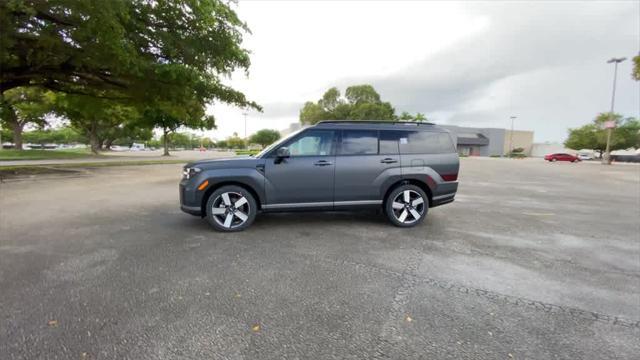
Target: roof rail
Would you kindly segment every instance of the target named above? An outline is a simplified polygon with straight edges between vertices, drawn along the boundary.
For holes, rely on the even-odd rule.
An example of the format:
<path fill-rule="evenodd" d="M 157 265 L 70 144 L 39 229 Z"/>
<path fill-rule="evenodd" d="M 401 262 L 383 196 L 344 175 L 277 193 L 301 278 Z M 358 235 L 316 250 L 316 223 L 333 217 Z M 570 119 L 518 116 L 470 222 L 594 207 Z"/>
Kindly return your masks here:
<path fill-rule="evenodd" d="M 412 121 L 403 121 L 381 120 L 324 120 L 317 123 L 318 124 L 327 123 L 331 124 L 332 123 L 344 123 L 367 124 L 393 124 L 414 125 L 436 125 L 430 122 Z"/>

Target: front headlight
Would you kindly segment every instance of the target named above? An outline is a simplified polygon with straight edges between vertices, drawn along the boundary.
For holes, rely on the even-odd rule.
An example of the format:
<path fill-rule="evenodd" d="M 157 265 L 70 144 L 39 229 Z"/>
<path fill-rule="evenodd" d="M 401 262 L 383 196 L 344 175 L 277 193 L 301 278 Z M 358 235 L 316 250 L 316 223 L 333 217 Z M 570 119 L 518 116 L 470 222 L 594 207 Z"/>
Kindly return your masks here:
<path fill-rule="evenodd" d="M 195 167 L 185 167 L 183 170 L 183 176 L 185 179 L 189 179 L 193 177 L 198 173 L 202 171 L 202 169 Z"/>

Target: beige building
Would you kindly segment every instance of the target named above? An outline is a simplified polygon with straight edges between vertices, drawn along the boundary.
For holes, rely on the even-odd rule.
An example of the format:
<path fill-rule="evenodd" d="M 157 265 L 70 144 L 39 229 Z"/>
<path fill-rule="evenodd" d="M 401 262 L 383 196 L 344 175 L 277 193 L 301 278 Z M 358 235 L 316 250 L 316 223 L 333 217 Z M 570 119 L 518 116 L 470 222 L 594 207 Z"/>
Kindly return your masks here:
<path fill-rule="evenodd" d="M 533 145 L 534 135 L 533 131 L 528 131 L 514 130 L 513 132 L 510 130 L 505 130 L 504 137 L 503 155 L 507 154 L 513 149 L 522 148 L 525 150 L 522 152 L 528 156 L 531 156 L 531 153 Z"/>
<path fill-rule="evenodd" d="M 440 125 L 450 131 L 455 138 L 458 151 L 460 155 L 469 156 L 503 156 L 508 154 L 511 149 L 523 148 L 525 155 L 530 156 L 533 144 L 534 132 L 519 130 L 513 131 L 513 136 L 510 130 L 498 128 L 480 128 L 464 127 L 448 125 Z"/>

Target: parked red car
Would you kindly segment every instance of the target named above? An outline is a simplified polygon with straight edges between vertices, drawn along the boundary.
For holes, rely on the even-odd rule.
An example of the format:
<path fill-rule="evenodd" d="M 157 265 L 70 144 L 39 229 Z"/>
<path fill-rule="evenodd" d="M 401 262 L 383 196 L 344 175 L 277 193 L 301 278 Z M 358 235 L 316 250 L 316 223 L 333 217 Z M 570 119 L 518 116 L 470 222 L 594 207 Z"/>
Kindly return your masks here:
<path fill-rule="evenodd" d="M 570 154 L 562 153 L 556 153 L 552 154 L 549 154 L 544 157 L 544 159 L 551 162 L 560 161 L 564 161 L 577 162 L 581 161 L 578 157 Z"/>

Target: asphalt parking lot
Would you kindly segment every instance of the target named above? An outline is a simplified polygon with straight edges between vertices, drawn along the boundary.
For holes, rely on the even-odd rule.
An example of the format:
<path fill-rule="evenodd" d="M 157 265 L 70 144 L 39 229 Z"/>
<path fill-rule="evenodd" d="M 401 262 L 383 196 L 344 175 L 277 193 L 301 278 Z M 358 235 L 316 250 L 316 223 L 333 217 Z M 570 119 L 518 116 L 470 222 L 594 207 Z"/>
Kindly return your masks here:
<path fill-rule="evenodd" d="M 640 353 L 640 166 L 546 163 L 541 160 L 461 159 L 460 189 L 455 202 L 432 210 L 424 224 L 412 229 L 397 229 L 376 213 L 308 213 L 259 215 L 253 226 L 243 233 L 217 234 L 203 220 L 182 213 L 178 208 L 179 164 L 94 169 L 81 176 L 50 176 L 0 183 L 0 359 L 356 359 L 387 358 L 524 359 L 632 359 Z"/>

